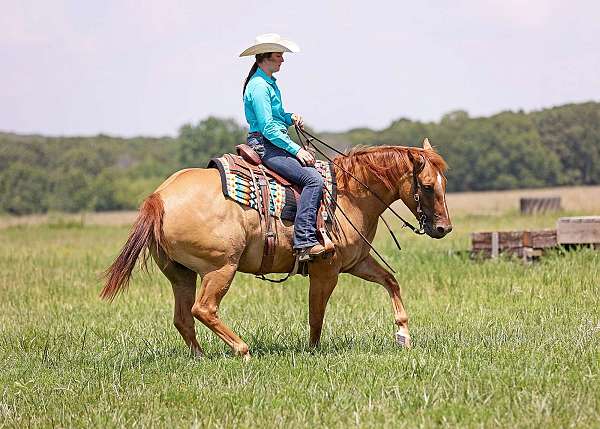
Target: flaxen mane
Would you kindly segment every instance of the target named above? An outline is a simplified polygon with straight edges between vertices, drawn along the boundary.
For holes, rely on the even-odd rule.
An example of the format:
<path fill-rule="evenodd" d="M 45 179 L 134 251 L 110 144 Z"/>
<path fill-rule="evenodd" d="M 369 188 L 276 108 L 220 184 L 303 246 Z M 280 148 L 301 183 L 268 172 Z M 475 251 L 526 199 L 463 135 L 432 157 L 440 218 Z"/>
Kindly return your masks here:
<path fill-rule="evenodd" d="M 363 188 L 357 181 L 352 179 L 344 170 L 348 171 L 362 180 L 370 173 L 376 177 L 390 189 L 394 188 L 405 174 L 413 169 L 413 165 L 408 152 L 416 159 L 420 154 L 442 174 L 446 171 L 447 165 L 441 156 L 432 149 L 428 150 L 414 147 L 392 146 L 378 146 L 365 148 L 354 148 L 345 156 L 337 156 L 333 162 L 342 168 L 336 168 L 336 178 L 338 187 L 342 190 L 347 190 L 351 192 L 362 192 Z"/>

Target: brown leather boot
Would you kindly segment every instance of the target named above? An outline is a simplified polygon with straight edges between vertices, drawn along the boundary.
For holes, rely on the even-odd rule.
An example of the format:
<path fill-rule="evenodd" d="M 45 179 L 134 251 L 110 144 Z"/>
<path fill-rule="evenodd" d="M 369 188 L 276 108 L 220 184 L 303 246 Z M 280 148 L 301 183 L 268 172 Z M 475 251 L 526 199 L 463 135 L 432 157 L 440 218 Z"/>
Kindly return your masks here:
<path fill-rule="evenodd" d="M 322 245 L 319 243 L 312 246 L 312 247 L 308 249 L 308 253 L 311 257 L 318 256 L 319 256 L 325 253 L 327 249 Z"/>
<path fill-rule="evenodd" d="M 317 257 L 321 257 L 325 258 L 327 255 L 331 254 L 334 250 L 334 246 L 324 246 L 319 243 L 314 245 L 311 247 L 298 250 L 299 260 L 301 262 L 312 260 Z"/>
<path fill-rule="evenodd" d="M 324 254 L 325 250 L 324 246 L 320 244 L 316 244 L 311 247 L 302 248 L 297 250 L 298 254 L 298 258 L 300 262 L 303 262 L 311 260 L 320 255 Z"/>

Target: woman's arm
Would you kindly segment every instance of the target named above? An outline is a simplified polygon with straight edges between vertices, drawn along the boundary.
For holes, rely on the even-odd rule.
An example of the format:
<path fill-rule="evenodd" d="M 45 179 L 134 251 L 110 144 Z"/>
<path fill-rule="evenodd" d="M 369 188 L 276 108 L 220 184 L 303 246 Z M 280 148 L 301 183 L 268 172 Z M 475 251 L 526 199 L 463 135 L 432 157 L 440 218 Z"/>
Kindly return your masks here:
<path fill-rule="evenodd" d="M 256 85 L 252 90 L 250 95 L 253 109 L 256 115 L 257 121 L 262 134 L 275 145 L 287 151 L 295 156 L 301 148 L 298 144 L 294 143 L 287 134 L 282 131 L 280 124 L 273 120 L 272 113 L 271 99 L 268 88 L 263 85 Z M 291 120 L 292 114 L 289 114 Z"/>
<path fill-rule="evenodd" d="M 285 122 L 287 126 L 289 126 L 293 125 L 294 121 L 293 119 L 294 115 L 293 113 L 284 113 L 283 116 Z"/>

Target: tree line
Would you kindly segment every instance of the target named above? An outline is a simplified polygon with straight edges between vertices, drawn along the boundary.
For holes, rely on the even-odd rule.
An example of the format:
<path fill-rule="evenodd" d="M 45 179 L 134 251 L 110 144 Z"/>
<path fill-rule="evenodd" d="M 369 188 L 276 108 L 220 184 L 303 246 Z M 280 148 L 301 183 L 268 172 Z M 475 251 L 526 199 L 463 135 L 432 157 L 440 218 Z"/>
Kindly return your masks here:
<path fill-rule="evenodd" d="M 247 130 L 231 119 L 209 117 L 195 124 L 184 124 L 176 137 L 148 138 L 120 138 L 103 135 L 91 137 L 59 137 L 27 136 L 0 132 L 0 212 L 17 215 L 53 211 L 76 212 L 133 209 L 167 177 L 181 168 L 205 166 L 210 158 L 226 152 L 233 152 L 236 145 L 244 141 Z M 551 186 L 600 184 L 600 103 L 590 102 L 561 106 L 528 113 L 507 111 L 488 117 L 470 117 L 466 111 L 456 111 L 444 115 L 439 122 L 423 122 L 400 118 L 383 130 L 355 129 L 342 133 L 327 133 L 320 136 L 340 149 L 348 149 L 356 145 L 395 145 L 418 146 L 425 135 L 450 164 L 448 176 L 448 191 L 494 190 Z"/>

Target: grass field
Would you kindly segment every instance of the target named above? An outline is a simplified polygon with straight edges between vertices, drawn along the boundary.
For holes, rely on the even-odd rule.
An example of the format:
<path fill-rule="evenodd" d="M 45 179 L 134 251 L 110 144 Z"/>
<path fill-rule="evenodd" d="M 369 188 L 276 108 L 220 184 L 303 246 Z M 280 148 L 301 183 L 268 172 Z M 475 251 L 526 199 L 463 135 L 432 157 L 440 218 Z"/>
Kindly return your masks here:
<path fill-rule="evenodd" d="M 398 254 L 382 232 L 376 242 L 397 269 L 411 323 L 414 349 L 400 350 L 394 344 L 391 305 L 382 287 L 343 275 L 328 307 L 321 348 L 308 349 L 307 279 L 295 278 L 282 285 L 265 284 L 247 275 L 239 275 L 223 303 L 221 315 L 248 343 L 254 358 L 247 364 L 232 356 L 223 342 L 198 323 L 196 329 L 207 356 L 200 360 L 191 359 L 172 323 L 172 295 L 168 282 L 155 268 L 150 277 L 138 272 L 129 291 L 111 305 L 99 300 L 100 272 L 114 259 L 128 232 L 126 225 L 85 225 L 80 222 L 58 221 L 26 226 L 8 226 L 0 230 L 0 427 L 433 427 L 598 427 L 600 422 L 600 252 L 585 250 L 552 253 L 530 267 L 512 260 L 474 262 L 452 250 L 468 249 L 471 230 L 553 227 L 558 215 L 520 217 L 511 208 L 501 211 L 507 195 L 500 195 L 496 212 L 470 211 L 469 207 L 484 207 L 490 196 L 472 196 L 454 218 L 455 232 L 441 241 L 399 233 L 404 249 Z M 592 214 L 589 208 L 570 206 L 570 214 Z"/>

